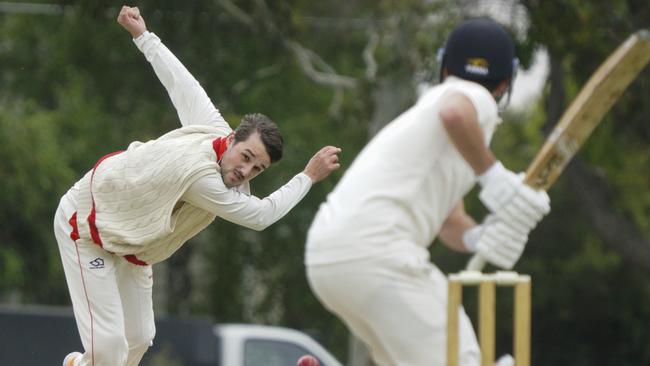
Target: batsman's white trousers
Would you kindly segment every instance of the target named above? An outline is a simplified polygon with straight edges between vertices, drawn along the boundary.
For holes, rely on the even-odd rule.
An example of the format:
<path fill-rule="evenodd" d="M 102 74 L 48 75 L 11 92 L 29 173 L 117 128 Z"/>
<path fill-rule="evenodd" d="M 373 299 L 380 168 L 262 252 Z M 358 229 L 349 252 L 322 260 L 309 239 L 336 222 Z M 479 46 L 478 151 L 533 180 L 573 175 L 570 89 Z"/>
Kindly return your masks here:
<path fill-rule="evenodd" d="M 385 257 L 323 265 L 307 265 L 307 271 L 310 287 L 326 308 L 342 319 L 352 332 L 368 346 L 374 360 L 378 365 L 439 366 L 446 366 L 447 281 L 444 275 L 428 261 L 418 260 L 404 253 Z M 460 366 L 478 366 L 480 361 L 480 351 L 472 325 L 465 312 L 460 309 Z"/>
<path fill-rule="evenodd" d="M 138 365 L 143 355 L 151 344 L 155 334 L 155 329 L 152 299 L 152 266 L 141 266 L 130 263 L 122 257 L 111 254 L 92 242 L 81 240 L 73 241 L 70 236 L 72 229 L 69 220 L 75 211 L 74 200 L 66 194 L 61 200 L 54 219 L 54 230 L 60 253 L 71 298 L 79 334 L 85 351 L 80 359 L 75 360 L 75 366 L 131 366 Z"/>

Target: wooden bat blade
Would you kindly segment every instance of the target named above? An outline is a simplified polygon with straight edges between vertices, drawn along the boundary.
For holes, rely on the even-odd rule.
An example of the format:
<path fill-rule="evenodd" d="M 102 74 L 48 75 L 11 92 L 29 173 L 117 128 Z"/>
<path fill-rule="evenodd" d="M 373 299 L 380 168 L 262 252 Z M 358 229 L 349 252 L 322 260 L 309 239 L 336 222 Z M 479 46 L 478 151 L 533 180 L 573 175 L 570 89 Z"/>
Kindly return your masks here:
<path fill-rule="evenodd" d="M 565 112 L 526 172 L 526 183 L 534 188 L 546 190 L 551 186 L 577 151 L 628 86 L 650 60 L 650 31 L 642 30 L 633 34 L 623 43 L 605 60 L 591 77 Z"/>

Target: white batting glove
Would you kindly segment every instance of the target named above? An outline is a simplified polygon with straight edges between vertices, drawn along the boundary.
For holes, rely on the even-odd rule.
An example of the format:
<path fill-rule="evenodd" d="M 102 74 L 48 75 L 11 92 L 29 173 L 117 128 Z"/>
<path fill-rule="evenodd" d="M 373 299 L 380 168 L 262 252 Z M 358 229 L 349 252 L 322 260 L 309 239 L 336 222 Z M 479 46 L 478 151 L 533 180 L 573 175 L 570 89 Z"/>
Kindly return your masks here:
<path fill-rule="evenodd" d="M 463 240 L 466 248 L 470 251 L 479 253 L 484 259 L 498 267 L 505 269 L 510 269 L 514 266 L 521 256 L 525 248 L 528 238 L 527 233 L 523 234 L 520 231 L 505 223 L 500 219 L 493 215 L 488 215 L 482 224 L 476 226 L 466 231 L 463 235 Z"/>
<path fill-rule="evenodd" d="M 506 168 L 498 161 L 484 173 L 477 178 L 482 188 L 479 194 L 479 198 L 487 208 L 499 218 L 523 233 L 528 234 L 550 210 L 550 199 L 545 191 L 537 191 L 523 182 L 523 174 L 516 174 Z"/>
<path fill-rule="evenodd" d="M 550 212 L 550 199 L 548 195 L 545 191 L 537 191 L 525 184 L 515 195 L 508 205 L 503 206 L 499 216 L 507 218 L 510 225 L 514 227 L 520 227 L 524 230 L 530 231 L 535 228 L 542 218 Z"/>

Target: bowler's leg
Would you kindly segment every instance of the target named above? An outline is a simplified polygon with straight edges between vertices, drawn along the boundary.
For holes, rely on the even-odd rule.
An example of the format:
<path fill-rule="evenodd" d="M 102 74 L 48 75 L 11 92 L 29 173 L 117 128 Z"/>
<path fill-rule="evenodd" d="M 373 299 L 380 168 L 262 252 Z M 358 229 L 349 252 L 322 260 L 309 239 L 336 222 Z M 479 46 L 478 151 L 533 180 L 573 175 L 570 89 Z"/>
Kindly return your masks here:
<path fill-rule="evenodd" d="M 79 240 L 75 242 L 69 237 L 72 228 L 68 222 L 74 211 L 73 207 L 63 199 L 55 215 L 54 229 L 72 302 L 75 318 L 82 343 L 85 351 L 81 357 L 75 360 L 74 366 L 117 366 L 124 365 L 128 351 L 126 339 L 124 332 L 124 321 L 120 295 L 118 290 L 114 264 L 115 257 L 94 244 Z"/>
<path fill-rule="evenodd" d="M 123 305 L 126 337 L 128 342 L 129 352 L 125 366 L 137 366 L 145 353 L 151 345 L 155 334 L 155 328 L 152 296 L 153 274 L 151 266 L 138 266 L 123 259 L 117 264 L 118 278 L 118 284 Z"/>

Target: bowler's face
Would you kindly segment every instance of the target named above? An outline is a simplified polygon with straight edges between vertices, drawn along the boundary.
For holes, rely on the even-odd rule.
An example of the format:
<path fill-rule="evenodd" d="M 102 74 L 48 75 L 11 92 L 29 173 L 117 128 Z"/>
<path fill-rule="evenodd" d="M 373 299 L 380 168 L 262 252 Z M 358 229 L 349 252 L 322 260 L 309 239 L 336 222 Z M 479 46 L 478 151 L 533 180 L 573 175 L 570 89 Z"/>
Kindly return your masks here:
<path fill-rule="evenodd" d="M 227 140 L 228 146 L 222 157 L 220 164 L 222 178 L 226 187 L 235 187 L 249 181 L 266 169 L 271 165 L 271 161 L 258 132 L 253 132 L 246 141 L 235 142 L 234 135 L 230 135 Z"/>

